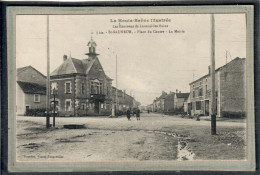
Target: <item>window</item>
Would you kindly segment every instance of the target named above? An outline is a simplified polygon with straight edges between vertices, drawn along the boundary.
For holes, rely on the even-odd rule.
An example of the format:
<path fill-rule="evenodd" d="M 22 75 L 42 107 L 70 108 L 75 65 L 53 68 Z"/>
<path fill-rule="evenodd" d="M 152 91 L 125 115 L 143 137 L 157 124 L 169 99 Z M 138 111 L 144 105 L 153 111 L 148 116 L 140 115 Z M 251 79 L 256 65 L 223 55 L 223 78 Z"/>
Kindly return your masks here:
<path fill-rule="evenodd" d="M 85 92 L 85 84 L 83 82 L 81 85 L 81 94 L 84 94 Z"/>
<path fill-rule="evenodd" d="M 203 96 L 203 89 L 201 87 L 199 90 L 199 96 Z"/>
<path fill-rule="evenodd" d="M 193 89 L 193 98 L 195 98 L 195 91 Z"/>
<path fill-rule="evenodd" d="M 69 81 L 67 82 L 65 82 L 65 93 L 71 93 L 71 82 Z"/>
<path fill-rule="evenodd" d="M 53 90 L 55 89 L 57 93 L 58 87 L 58 86 L 57 82 L 52 82 L 51 85 L 51 94 L 53 94 Z"/>
<path fill-rule="evenodd" d="M 205 92 L 207 95 L 208 88 L 207 90 L 207 85 L 205 85 Z"/>
<path fill-rule="evenodd" d="M 101 81 L 100 83 L 99 80 L 95 79 L 97 80 L 92 80 L 91 83 L 91 94 L 103 94 L 103 89 Z"/>
<path fill-rule="evenodd" d="M 196 101 L 196 110 L 201 110 L 201 101 Z"/>
<path fill-rule="evenodd" d="M 66 100 L 65 103 L 65 111 L 70 111 L 71 109 L 71 100 Z"/>
<path fill-rule="evenodd" d="M 38 94 L 34 94 L 34 102 L 40 102 L 40 95 Z"/>
<path fill-rule="evenodd" d="M 103 94 L 102 85 L 102 83 L 100 83 L 100 94 Z"/>

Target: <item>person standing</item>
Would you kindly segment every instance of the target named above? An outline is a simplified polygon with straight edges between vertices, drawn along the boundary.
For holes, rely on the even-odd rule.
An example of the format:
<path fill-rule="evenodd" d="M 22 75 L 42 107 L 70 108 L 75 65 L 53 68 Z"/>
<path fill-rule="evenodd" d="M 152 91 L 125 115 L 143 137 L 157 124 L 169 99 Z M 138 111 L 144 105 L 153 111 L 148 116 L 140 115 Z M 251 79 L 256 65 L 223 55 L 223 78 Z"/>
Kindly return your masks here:
<path fill-rule="evenodd" d="M 140 111 L 139 107 L 136 111 L 136 116 L 137 120 L 140 120 Z"/>
<path fill-rule="evenodd" d="M 127 113 L 127 119 L 130 120 L 131 114 L 130 110 L 128 108 Z"/>

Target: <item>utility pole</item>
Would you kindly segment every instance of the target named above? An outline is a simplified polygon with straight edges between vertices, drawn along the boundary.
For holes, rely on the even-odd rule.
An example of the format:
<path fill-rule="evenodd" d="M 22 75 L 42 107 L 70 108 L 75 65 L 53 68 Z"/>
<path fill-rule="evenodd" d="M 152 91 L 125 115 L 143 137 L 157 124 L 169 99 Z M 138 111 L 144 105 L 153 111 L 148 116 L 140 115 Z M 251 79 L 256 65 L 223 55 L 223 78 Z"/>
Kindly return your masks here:
<path fill-rule="evenodd" d="M 118 77 L 117 72 L 117 54 L 116 57 L 116 105 L 115 110 L 116 108 L 115 113 L 117 117 L 117 113 L 118 99 L 118 80 L 117 75 Z"/>
<path fill-rule="evenodd" d="M 210 70 L 211 76 L 211 135 L 216 135 L 216 101 L 215 84 L 215 25 L 214 14 L 211 14 L 211 72 Z"/>
<path fill-rule="evenodd" d="M 53 90 L 54 102 L 53 116 L 53 127 L 55 127 L 55 123 L 56 111 L 56 99 L 55 98 L 57 94 L 57 90 L 54 88 Z"/>
<path fill-rule="evenodd" d="M 50 59 L 49 42 L 49 15 L 47 15 L 47 78 L 46 87 L 47 85 L 46 92 L 46 110 L 47 114 L 46 119 L 46 128 L 49 128 L 50 126 L 50 115 L 49 117 L 50 111 L 49 112 L 50 104 Z"/>

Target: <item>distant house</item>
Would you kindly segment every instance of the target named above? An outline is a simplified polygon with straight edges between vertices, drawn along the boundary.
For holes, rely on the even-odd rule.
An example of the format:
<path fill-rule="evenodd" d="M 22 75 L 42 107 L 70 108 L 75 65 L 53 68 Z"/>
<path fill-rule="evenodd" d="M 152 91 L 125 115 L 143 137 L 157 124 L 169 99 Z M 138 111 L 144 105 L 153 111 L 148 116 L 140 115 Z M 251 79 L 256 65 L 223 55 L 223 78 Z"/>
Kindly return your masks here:
<path fill-rule="evenodd" d="M 164 112 L 165 108 L 165 99 L 167 95 L 168 94 L 164 91 L 163 90 L 161 96 L 157 99 L 156 103 L 157 107 L 157 111 L 160 112 Z"/>
<path fill-rule="evenodd" d="M 164 102 L 164 111 L 166 112 L 170 112 L 174 111 L 174 101 L 175 93 L 173 92 L 171 92 L 165 97 Z"/>
<path fill-rule="evenodd" d="M 184 108 L 184 102 L 186 102 L 188 98 L 190 93 L 184 93 L 178 92 L 180 93 L 175 93 L 174 100 L 174 109 L 177 109 Z"/>
<path fill-rule="evenodd" d="M 37 70 L 31 66 L 25 66 L 27 67 L 18 68 L 17 71 L 16 95 L 16 109 L 17 115 L 25 115 L 27 110 L 32 109 L 42 109 L 46 108 L 46 77 L 41 73 Z"/>
<path fill-rule="evenodd" d="M 158 106 L 157 106 L 159 102 L 158 103 L 158 98 L 157 96 L 155 100 L 153 100 L 153 112 L 157 112 L 158 110 Z"/>
<path fill-rule="evenodd" d="M 245 77 L 245 58 L 236 58 L 231 61 L 223 66 L 215 70 L 215 80 L 216 106 L 217 116 L 220 117 L 228 113 L 230 114 L 239 113 L 245 113 L 246 105 L 245 107 L 246 102 L 245 99 L 246 94 Z M 194 81 L 190 83 L 190 100 L 188 105 L 191 110 L 191 115 L 197 114 L 200 115 L 210 115 L 211 101 L 211 86 L 210 81 L 211 83 L 210 70 L 209 73 Z"/>
<path fill-rule="evenodd" d="M 100 55 L 96 53 L 96 42 L 92 39 L 88 42 L 89 52 L 85 54 L 88 57 L 84 59 L 78 59 L 70 57 L 66 55 L 63 56 L 63 63 L 52 72 L 50 77 L 51 81 L 51 101 L 54 101 L 53 96 L 54 88 L 57 93 L 55 102 L 58 108 L 58 112 L 60 116 L 74 116 L 97 115 L 110 115 L 112 108 L 112 79 L 108 77 L 104 71 L 100 62 L 97 56 Z"/>

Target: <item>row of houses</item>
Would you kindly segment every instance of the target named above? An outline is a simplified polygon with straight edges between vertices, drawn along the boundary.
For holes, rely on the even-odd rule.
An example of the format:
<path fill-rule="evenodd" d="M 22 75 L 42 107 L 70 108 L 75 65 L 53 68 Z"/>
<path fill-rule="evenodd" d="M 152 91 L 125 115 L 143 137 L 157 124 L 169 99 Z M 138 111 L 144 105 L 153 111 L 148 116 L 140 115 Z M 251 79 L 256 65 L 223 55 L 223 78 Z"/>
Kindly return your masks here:
<path fill-rule="evenodd" d="M 86 59 L 77 59 L 70 56 L 64 55 L 62 64 L 53 71 L 50 76 L 51 106 L 56 105 L 56 109 L 60 116 L 73 116 L 96 115 L 110 115 L 113 108 L 116 108 L 116 88 L 112 86 L 112 79 L 106 75 L 97 56 L 96 49 L 97 44 L 91 39 L 89 43 L 88 42 L 89 52 L 84 55 L 86 55 Z M 37 70 L 31 66 L 20 68 L 17 69 L 17 92 L 16 96 L 17 112 L 18 115 L 24 115 L 29 109 L 42 109 L 46 108 L 46 76 L 45 76 Z M 138 106 L 140 104 L 135 99 L 121 90 L 118 90 L 118 104 L 117 109 L 124 110 L 127 108 L 133 108 Z M 55 101 L 53 100 L 55 95 Z"/>
<path fill-rule="evenodd" d="M 238 58 L 238 57 L 221 67 L 215 70 L 215 80 L 216 106 L 217 116 L 220 117 L 231 115 L 245 115 L 246 107 L 246 102 L 245 63 L 245 58 Z M 211 115 L 211 85 L 210 66 L 209 68 L 209 72 L 205 75 L 190 83 L 189 82 L 190 89 L 190 93 L 182 93 L 179 91 L 167 93 L 163 91 L 160 96 L 153 100 L 153 103 L 147 106 L 148 109 L 155 112 L 171 112 L 182 109 L 185 112 L 190 115 L 204 115 L 206 116 Z"/>
<path fill-rule="evenodd" d="M 189 93 L 183 93 L 180 91 L 176 90 L 176 92 L 171 92 L 167 93 L 164 91 L 162 91 L 162 93 L 160 96 L 153 100 L 153 103 L 148 106 L 148 108 L 150 111 L 157 112 L 173 112 L 180 109 L 184 107 L 184 102 L 186 102 L 189 96 Z"/>

